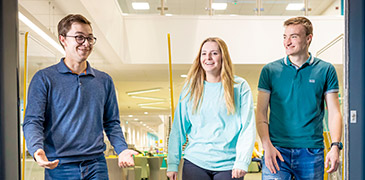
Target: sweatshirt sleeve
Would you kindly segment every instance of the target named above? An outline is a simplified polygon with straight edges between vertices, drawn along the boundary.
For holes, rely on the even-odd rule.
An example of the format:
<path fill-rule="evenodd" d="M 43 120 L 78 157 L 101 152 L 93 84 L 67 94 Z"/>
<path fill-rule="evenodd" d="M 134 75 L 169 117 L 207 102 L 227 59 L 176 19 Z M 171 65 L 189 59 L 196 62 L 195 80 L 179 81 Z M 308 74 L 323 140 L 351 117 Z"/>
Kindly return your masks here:
<path fill-rule="evenodd" d="M 45 114 L 47 101 L 47 97 L 48 89 L 42 72 L 38 71 L 33 77 L 29 86 L 28 91 L 28 101 L 25 114 L 23 126 L 23 130 L 26 141 L 27 148 L 32 157 L 38 149 L 44 149 L 44 128 Z"/>
<path fill-rule="evenodd" d="M 255 141 L 256 132 L 254 111 L 252 94 L 248 82 L 244 81 L 241 88 L 240 95 L 240 116 L 242 123 L 242 128 L 239 135 L 237 142 L 236 149 L 236 158 L 233 169 L 241 169 L 247 172 L 249 164 L 250 164 L 254 145 Z"/>
<path fill-rule="evenodd" d="M 168 163 L 168 167 L 167 171 L 172 171 L 176 172 L 178 171 L 178 167 L 181 159 L 182 153 L 182 147 L 185 142 L 186 142 L 187 132 L 190 130 L 191 124 L 189 120 L 189 114 L 187 110 L 188 109 L 187 107 L 188 97 L 184 97 L 183 93 L 181 93 L 178 105 L 175 110 L 175 115 L 174 120 L 171 131 L 169 136 L 168 147 L 168 155 L 167 159 Z"/>
<path fill-rule="evenodd" d="M 108 89 L 107 100 L 105 104 L 104 109 L 103 124 L 104 130 L 108 138 L 115 150 L 118 155 L 124 150 L 128 148 L 127 144 L 123 135 L 123 133 L 120 125 L 119 114 L 118 105 L 116 97 L 115 88 L 112 80 L 110 76 L 109 78 L 108 83 Z"/>

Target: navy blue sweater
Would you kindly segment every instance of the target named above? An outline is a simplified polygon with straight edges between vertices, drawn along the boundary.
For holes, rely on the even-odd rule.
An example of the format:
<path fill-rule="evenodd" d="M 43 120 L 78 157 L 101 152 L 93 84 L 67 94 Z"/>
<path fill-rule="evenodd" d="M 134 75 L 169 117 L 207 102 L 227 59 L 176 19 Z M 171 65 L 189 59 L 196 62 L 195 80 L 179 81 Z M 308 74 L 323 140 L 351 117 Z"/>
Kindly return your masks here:
<path fill-rule="evenodd" d="M 23 127 L 29 153 L 33 156 L 36 150 L 43 148 L 49 160 L 59 159 L 61 163 L 80 161 L 92 159 L 102 155 L 105 148 L 103 132 L 104 129 L 111 143 L 118 154 L 127 148 L 127 146 L 120 126 L 119 113 L 113 81 L 109 75 L 103 72 L 93 69 L 88 62 L 86 72 L 79 75 L 72 73 L 70 69 L 65 65 L 62 58 L 61 62 L 57 64 L 39 71 L 33 77 L 29 87 L 28 96 L 28 100 Z"/>

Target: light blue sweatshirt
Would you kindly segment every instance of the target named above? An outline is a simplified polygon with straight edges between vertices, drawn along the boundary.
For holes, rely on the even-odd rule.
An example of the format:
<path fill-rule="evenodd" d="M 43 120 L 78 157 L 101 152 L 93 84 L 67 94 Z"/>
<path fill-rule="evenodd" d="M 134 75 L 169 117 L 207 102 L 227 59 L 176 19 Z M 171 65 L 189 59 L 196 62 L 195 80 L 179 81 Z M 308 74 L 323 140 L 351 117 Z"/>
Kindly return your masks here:
<path fill-rule="evenodd" d="M 203 98 L 198 113 L 192 114 L 193 106 L 193 102 L 189 101 L 190 94 L 186 96 L 186 89 L 181 93 L 178 105 L 175 110 L 175 117 L 169 138 L 168 151 L 168 171 L 178 171 L 178 167 L 182 153 L 182 146 L 186 141 L 186 136 L 188 136 L 189 141 L 184 152 L 184 158 L 190 161 L 196 165 L 207 170 L 222 171 L 236 169 L 241 169 L 247 172 L 248 167 L 250 163 L 256 134 L 255 121 L 253 102 L 251 91 L 247 82 L 242 78 L 235 76 L 234 93 L 236 113 L 232 115 L 227 115 L 227 111 L 224 96 L 224 89 L 221 82 L 215 83 L 204 82 Z"/>

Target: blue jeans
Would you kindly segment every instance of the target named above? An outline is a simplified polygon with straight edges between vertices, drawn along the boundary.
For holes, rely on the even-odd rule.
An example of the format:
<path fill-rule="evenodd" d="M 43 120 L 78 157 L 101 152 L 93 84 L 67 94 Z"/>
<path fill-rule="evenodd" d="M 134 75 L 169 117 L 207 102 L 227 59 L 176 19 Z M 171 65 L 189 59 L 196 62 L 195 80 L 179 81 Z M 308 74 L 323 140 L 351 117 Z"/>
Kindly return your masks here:
<path fill-rule="evenodd" d="M 182 180 L 243 180 L 243 178 L 232 178 L 232 170 L 222 171 L 213 171 L 205 169 L 202 168 L 194 164 L 188 160 L 186 159 L 184 159 L 183 169 Z"/>
<path fill-rule="evenodd" d="M 108 180 L 108 171 L 106 161 L 104 156 L 97 157 L 99 158 L 78 162 L 74 162 L 70 163 L 60 164 L 54 169 L 45 169 L 45 180 Z"/>
<path fill-rule="evenodd" d="M 277 171 L 276 174 L 271 173 L 269 169 L 265 166 L 265 157 L 264 160 L 262 174 L 262 180 L 293 180 L 291 179 L 299 180 L 323 180 L 324 168 L 324 153 L 323 148 L 283 148 L 275 146 L 281 154 L 284 159 L 284 162 L 281 162 L 278 157 L 277 161 L 281 171 Z"/>

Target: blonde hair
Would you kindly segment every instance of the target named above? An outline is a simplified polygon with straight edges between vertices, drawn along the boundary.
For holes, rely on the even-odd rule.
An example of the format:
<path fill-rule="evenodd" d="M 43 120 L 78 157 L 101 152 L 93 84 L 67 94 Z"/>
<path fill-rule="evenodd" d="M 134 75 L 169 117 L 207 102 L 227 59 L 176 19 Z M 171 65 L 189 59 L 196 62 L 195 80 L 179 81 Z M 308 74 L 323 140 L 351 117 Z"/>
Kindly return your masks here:
<path fill-rule="evenodd" d="M 221 80 L 224 90 L 224 98 L 226 103 L 227 113 L 229 115 L 235 113 L 234 88 L 234 81 L 233 68 L 231 60 L 226 43 L 222 39 L 215 37 L 211 37 L 204 40 L 200 46 L 200 50 L 191 67 L 188 74 L 185 82 L 186 86 L 187 92 L 184 98 L 190 93 L 189 101 L 193 103 L 193 115 L 197 112 L 200 106 L 203 97 L 204 83 L 205 78 L 206 80 L 206 75 L 204 70 L 202 67 L 200 60 L 203 45 L 207 42 L 216 42 L 222 55 L 222 64 L 220 76 L 221 76 Z"/>
<path fill-rule="evenodd" d="M 286 27 L 290 25 L 296 25 L 300 24 L 304 26 L 306 34 L 306 36 L 310 35 L 311 33 L 313 36 L 313 28 L 312 24 L 310 20 L 304 17 L 294 17 L 289 19 L 284 22 L 284 27 Z"/>

